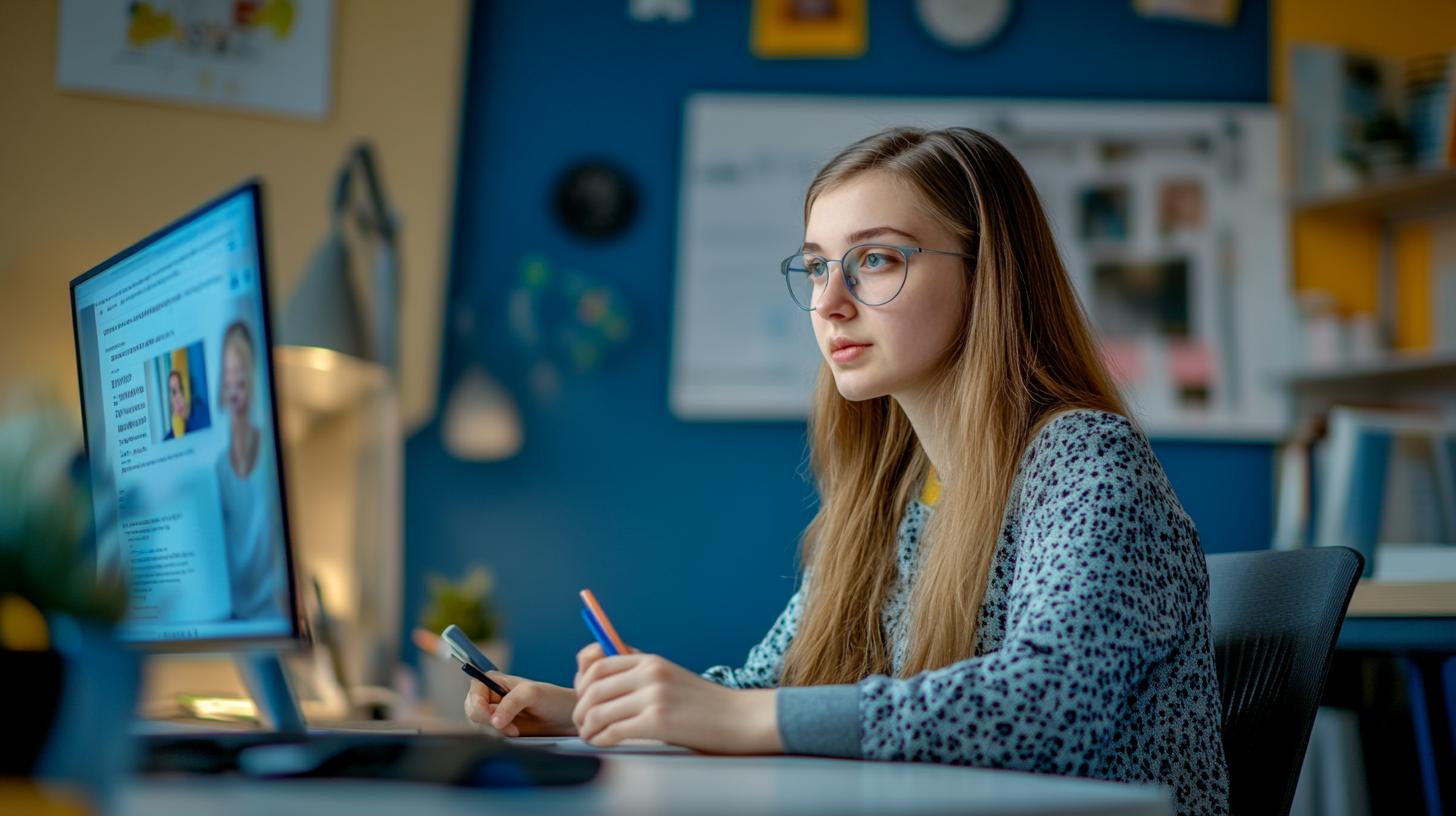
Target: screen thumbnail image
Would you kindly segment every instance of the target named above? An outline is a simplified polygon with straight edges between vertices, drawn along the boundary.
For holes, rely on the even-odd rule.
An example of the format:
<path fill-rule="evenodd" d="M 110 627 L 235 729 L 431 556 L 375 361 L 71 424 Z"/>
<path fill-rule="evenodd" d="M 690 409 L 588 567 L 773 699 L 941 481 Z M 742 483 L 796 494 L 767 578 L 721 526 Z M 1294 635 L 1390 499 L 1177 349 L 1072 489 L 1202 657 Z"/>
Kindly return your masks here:
<path fill-rule="evenodd" d="M 146 362 L 149 393 L 157 396 L 153 403 L 152 440 L 158 442 L 184 438 L 188 434 L 204 430 L 211 426 L 211 411 L 209 406 L 204 345 L 201 340 L 155 357 Z"/>

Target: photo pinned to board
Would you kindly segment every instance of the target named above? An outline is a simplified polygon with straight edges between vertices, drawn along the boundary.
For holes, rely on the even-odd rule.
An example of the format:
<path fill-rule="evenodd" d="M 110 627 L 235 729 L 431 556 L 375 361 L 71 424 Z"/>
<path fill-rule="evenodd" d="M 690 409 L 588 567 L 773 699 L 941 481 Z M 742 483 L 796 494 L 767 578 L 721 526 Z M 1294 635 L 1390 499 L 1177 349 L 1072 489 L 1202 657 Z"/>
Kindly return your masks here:
<path fill-rule="evenodd" d="M 1180 406 L 1186 409 L 1207 409 L 1212 402 L 1216 360 L 1213 351 L 1209 345 L 1193 337 L 1169 341 L 1168 347 L 1168 371 Z"/>
<path fill-rule="evenodd" d="M 1093 307 L 1101 332 L 1106 336 L 1127 338 L 1150 334 L 1163 338 L 1178 339 L 1186 338 L 1190 331 L 1189 262 L 1185 256 L 1151 261 L 1098 262 L 1093 269 Z"/>
<path fill-rule="evenodd" d="M 1158 196 L 1159 231 L 1162 236 L 1168 237 L 1180 234 L 1194 234 L 1206 228 L 1206 199 L 1203 183 L 1196 177 L 1166 179 L 1159 185 Z"/>
<path fill-rule="evenodd" d="M 1082 239 L 1090 243 L 1119 243 L 1127 240 L 1130 232 L 1131 212 L 1131 193 L 1124 184 L 1106 184 L 1087 188 L 1081 195 L 1079 220 Z"/>
<path fill-rule="evenodd" d="M 1092 309 L 1101 339 L 1103 360 L 1119 385 L 1140 391 L 1166 383 L 1172 390 L 1173 402 L 1182 410 L 1204 410 L 1211 406 L 1215 382 L 1214 353 L 1208 344 L 1192 335 L 1192 302 L 1189 258 L 1178 256 L 1152 261 L 1108 261 L 1094 265 Z M 1142 341 L 1150 341 L 1162 353 L 1144 351 Z M 1149 366 L 1148 357 L 1160 357 L 1159 371 Z"/>

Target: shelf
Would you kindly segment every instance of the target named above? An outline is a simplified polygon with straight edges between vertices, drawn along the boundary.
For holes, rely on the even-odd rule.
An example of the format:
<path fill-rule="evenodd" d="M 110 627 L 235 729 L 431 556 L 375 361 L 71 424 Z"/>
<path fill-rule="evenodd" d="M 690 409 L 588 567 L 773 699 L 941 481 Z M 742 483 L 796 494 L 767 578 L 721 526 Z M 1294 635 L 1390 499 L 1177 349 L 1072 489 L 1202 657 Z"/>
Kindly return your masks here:
<path fill-rule="evenodd" d="M 1302 214 L 1356 215 L 1389 219 L 1410 218 L 1445 212 L 1456 212 L 1456 168 L 1436 171 L 1426 171 L 1390 181 L 1374 184 L 1346 193 L 1305 197 L 1294 201 L 1294 213 Z"/>
<path fill-rule="evenodd" d="M 1286 385 L 1300 389 L 1346 386 L 1364 383 L 1383 383 L 1406 378 L 1445 378 L 1456 381 L 1456 352 L 1445 351 L 1437 353 L 1425 352 L 1417 354 L 1394 355 L 1385 360 L 1350 364 L 1337 367 L 1304 369 L 1287 374 L 1284 378 Z"/>

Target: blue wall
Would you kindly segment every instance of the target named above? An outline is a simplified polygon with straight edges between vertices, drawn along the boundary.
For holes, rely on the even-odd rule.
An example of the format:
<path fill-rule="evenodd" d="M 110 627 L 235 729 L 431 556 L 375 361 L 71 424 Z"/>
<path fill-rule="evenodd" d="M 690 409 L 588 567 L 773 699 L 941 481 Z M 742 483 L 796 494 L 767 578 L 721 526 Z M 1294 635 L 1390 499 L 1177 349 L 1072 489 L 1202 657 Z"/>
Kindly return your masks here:
<path fill-rule="evenodd" d="M 519 673 L 554 682 L 569 683 L 575 650 L 587 641 L 574 593 L 592 586 L 629 642 L 695 669 L 738 660 L 766 630 L 792 590 L 798 533 L 812 516 L 814 493 L 804 475 L 805 441 L 803 424 L 683 423 L 666 408 L 682 100 L 694 90 L 1192 100 L 1268 101 L 1268 3 L 1246 0 L 1233 30 L 1139 19 L 1128 0 L 1021 0 L 1001 38 L 979 52 L 949 52 L 924 34 L 909 2 L 871 2 L 869 52 L 863 60 L 759 62 L 748 53 L 748 2 L 698 0 L 694 19 L 682 25 L 632 23 L 624 2 L 482 2 L 476 9 L 469 59 L 450 300 L 477 304 L 486 320 L 475 347 L 447 343 L 441 398 L 473 355 L 522 398 L 527 443 L 521 456 L 503 463 L 465 464 L 445 455 L 435 422 L 408 440 L 406 610 L 412 625 L 428 572 L 456 573 L 477 560 L 493 566 Z M 503 328 L 503 295 L 532 251 L 618 285 L 634 307 L 634 343 L 603 372 L 567 381 L 556 403 L 544 406 L 528 398 L 523 367 Z M 1271 527 L 1271 455 L 1268 445 L 1219 445 L 1160 442 L 1155 447 L 1210 552 L 1265 546 Z M 642 189 L 638 218 L 628 234 L 604 245 L 585 244 L 562 231 L 550 215 L 549 189 L 562 167 L 583 156 L 606 156 L 633 172 Z"/>

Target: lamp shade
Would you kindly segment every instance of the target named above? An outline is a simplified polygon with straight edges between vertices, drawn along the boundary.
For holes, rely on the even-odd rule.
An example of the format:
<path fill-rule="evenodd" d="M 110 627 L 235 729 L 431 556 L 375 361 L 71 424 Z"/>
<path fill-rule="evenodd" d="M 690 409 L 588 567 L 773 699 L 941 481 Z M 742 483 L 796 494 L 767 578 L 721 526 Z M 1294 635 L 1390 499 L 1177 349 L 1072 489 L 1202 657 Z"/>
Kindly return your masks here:
<path fill-rule="evenodd" d="M 462 374 L 451 393 L 444 410 L 443 425 L 444 446 L 451 455 L 466 461 L 486 461 L 507 459 L 517 454 L 523 445 L 523 430 L 519 411 L 510 393 L 478 364 L 472 363 Z"/>
<path fill-rule="evenodd" d="M 289 298 L 284 309 L 281 342 L 291 346 L 322 348 L 364 360 L 374 360 L 367 333 L 361 324 L 362 312 L 350 274 L 350 252 L 336 223 L 312 258 L 301 281 Z"/>

